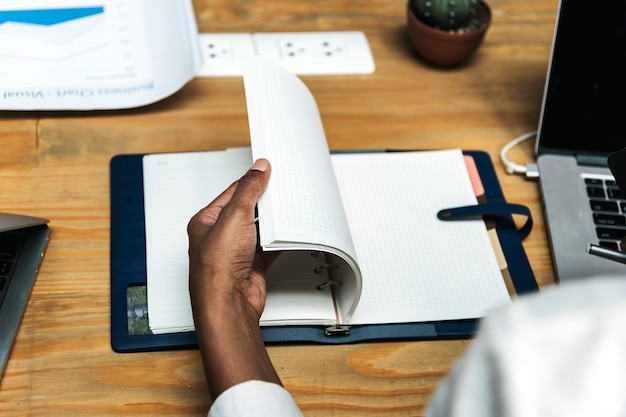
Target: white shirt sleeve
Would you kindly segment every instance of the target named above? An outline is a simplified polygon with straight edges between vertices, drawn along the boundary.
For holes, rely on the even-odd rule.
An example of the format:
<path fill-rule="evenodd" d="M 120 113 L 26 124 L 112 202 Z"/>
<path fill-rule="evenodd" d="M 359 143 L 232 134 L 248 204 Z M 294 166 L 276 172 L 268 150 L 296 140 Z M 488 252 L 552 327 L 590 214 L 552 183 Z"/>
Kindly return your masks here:
<path fill-rule="evenodd" d="M 626 276 L 609 279 L 595 278 L 575 284 L 567 284 L 545 290 L 540 294 L 525 296 L 482 321 L 478 334 L 463 357 L 457 361 L 447 378 L 438 388 L 431 399 L 426 416 L 431 417 L 483 417 L 500 416 L 517 417 L 526 416 L 541 417 L 626 416 Z"/>
<path fill-rule="evenodd" d="M 214 402 L 209 412 L 208 417 L 241 417 L 245 416 L 266 417 L 302 417 L 302 414 L 291 395 L 280 385 L 263 381 L 249 381 L 233 386 L 221 394 Z"/>

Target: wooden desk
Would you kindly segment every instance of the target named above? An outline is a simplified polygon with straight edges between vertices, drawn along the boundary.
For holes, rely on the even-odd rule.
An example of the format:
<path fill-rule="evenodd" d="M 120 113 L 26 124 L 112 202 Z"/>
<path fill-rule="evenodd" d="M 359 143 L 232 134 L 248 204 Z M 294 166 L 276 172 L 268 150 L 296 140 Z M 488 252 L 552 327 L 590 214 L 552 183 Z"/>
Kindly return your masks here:
<path fill-rule="evenodd" d="M 109 340 L 109 161 L 114 154 L 123 153 L 217 149 L 248 144 L 248 130 L 241 78 L 196 79 L 169 99 L 141 110 L 93 113 L 0 113 L 0 210 L 50 217 L 51 240 L 0 389 L 0 412 L 3 416 L 42 415 L 118 416 L 123 415 L 205 415 L 210 403 L 197 350 L 119 355 L 111 351 Z M 370 41 L 377 67 L 374 75 L 303 78 L 317 98 L 331 148 L 392 148 L 423 149 L 456 147 L 487 150 L 492 157 L 508 200 L 530 206 L 536 226 L 524 245 L 540 286 L 554 283 L 536 184 L 504 173 L 498 158 L 499 149 L 511 139 L 536 128 L 558 0 L 490 0 L 495 20 L 478 55 L 468 67 L 447 71 L 430 68 L 414 56 L 405 38 L 405 0 L 337 1 L 268 1 L 196 0 L 195 5 L 200 32 L 363 30 Z M 340 346 L 281 346 L 268 349 L 281 377 L 307 416 L 420 416 L 432 390 L 468 345 L 468 340 L 421 342 L 375 343 Z M 510 151 L 510 159 L 524 163 L 533 159 L 531 142 Z"/>

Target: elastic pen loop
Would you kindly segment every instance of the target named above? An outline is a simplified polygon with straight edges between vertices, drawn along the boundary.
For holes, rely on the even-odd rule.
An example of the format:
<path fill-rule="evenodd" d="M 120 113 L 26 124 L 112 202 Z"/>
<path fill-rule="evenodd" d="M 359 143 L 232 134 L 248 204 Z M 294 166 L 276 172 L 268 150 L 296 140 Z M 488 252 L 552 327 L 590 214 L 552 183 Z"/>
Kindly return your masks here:
<path fill-rule="evenodd" d="M 519 215 L 526 216 L 526 221 L 524 225 L 518 229 L 521 239 L 525 239 L 531 232 L 533 224 L 532 216 L 530 210 L 525 206 L 517 204 L 501 203 L 494 203 L 492 204 L 482 204 L 444 209 L 437 213 L 437 217 L 441 220 L 447 221 L 458 220 L 466 220 L 472 218 L 478 218 L 488 216 L 495 218 L 502 218 L 509 221 L 508 215 Z"/>

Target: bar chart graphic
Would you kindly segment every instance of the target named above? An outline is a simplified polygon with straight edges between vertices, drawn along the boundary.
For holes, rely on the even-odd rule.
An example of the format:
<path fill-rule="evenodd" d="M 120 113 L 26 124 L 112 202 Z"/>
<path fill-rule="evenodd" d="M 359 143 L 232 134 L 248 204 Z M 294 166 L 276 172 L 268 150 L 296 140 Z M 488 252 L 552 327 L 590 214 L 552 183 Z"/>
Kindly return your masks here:
<path fill-rule="evenodd" d="M 18 85 L 8 80 L 19 81 L 25 85 L 32 84 L 30 80 L 41 79 L 53 83 L 57 80 L 71 80 L 75 83 L 107 81 L 113 79 L 120 80 L 136 78 L 139 71 L 147 66 L 141 60 L 143 55 L 135 50 L 139 37 L 143 36 L 143 20 L 135 1 L 105 0 L 32 0 L 27 2 L 14 0 L 0 0 L 0 77 L 10 85 Z"/>
<path fill-rule="evenodd" d="M 82 7 L 66 8 L 44 9 L 30 9 L 4 10 L 0 11 L 0 25 L 7 23 L 17 23 L 47 26 L 63 23 L 84 18 L 95 15 L 104 13 L 104 6 L 97 6 L 95 7 Z"/>
<path fill-rule="evenodd" d="M 9 10 L 0 10 L 0 58 L 23 59 L 41 61 L 57 61 L 66 59 L 97 48 L 103 47 L 108 41 L 103 31 L 98 30 L 105 22 L 105 11 L 103 6 L 93 7 L 53 9 Z"/>
<path fill-rule="evenodd" d="M 190 0 L 0 0 L 0 109 L 78 110 L 130 108 L 154 102 L 176 91 L 193 76 L 201 64 L 193 4 Z M 170 63 L 174 63 L 172 71 L 167 69 Z"/>

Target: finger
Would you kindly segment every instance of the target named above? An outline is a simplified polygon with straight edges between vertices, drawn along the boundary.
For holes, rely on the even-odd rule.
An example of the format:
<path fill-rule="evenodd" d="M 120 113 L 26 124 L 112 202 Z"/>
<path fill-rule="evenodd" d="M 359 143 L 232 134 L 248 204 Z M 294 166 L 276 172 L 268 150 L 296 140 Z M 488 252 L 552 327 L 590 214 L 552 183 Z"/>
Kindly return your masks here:
<path fill-rule="evenodd" d="M 230 200 L 225 207 L 231 210 L 235 210 L 245 216 L 247 220 L 252 221 L 254 216 L 254 208 L 258 200 L 265 190 L 269 181 L 270 173 L 271 169 L 268 160 L 261 159 L 256 161 L 252 168 L 239 180 Z"/>

